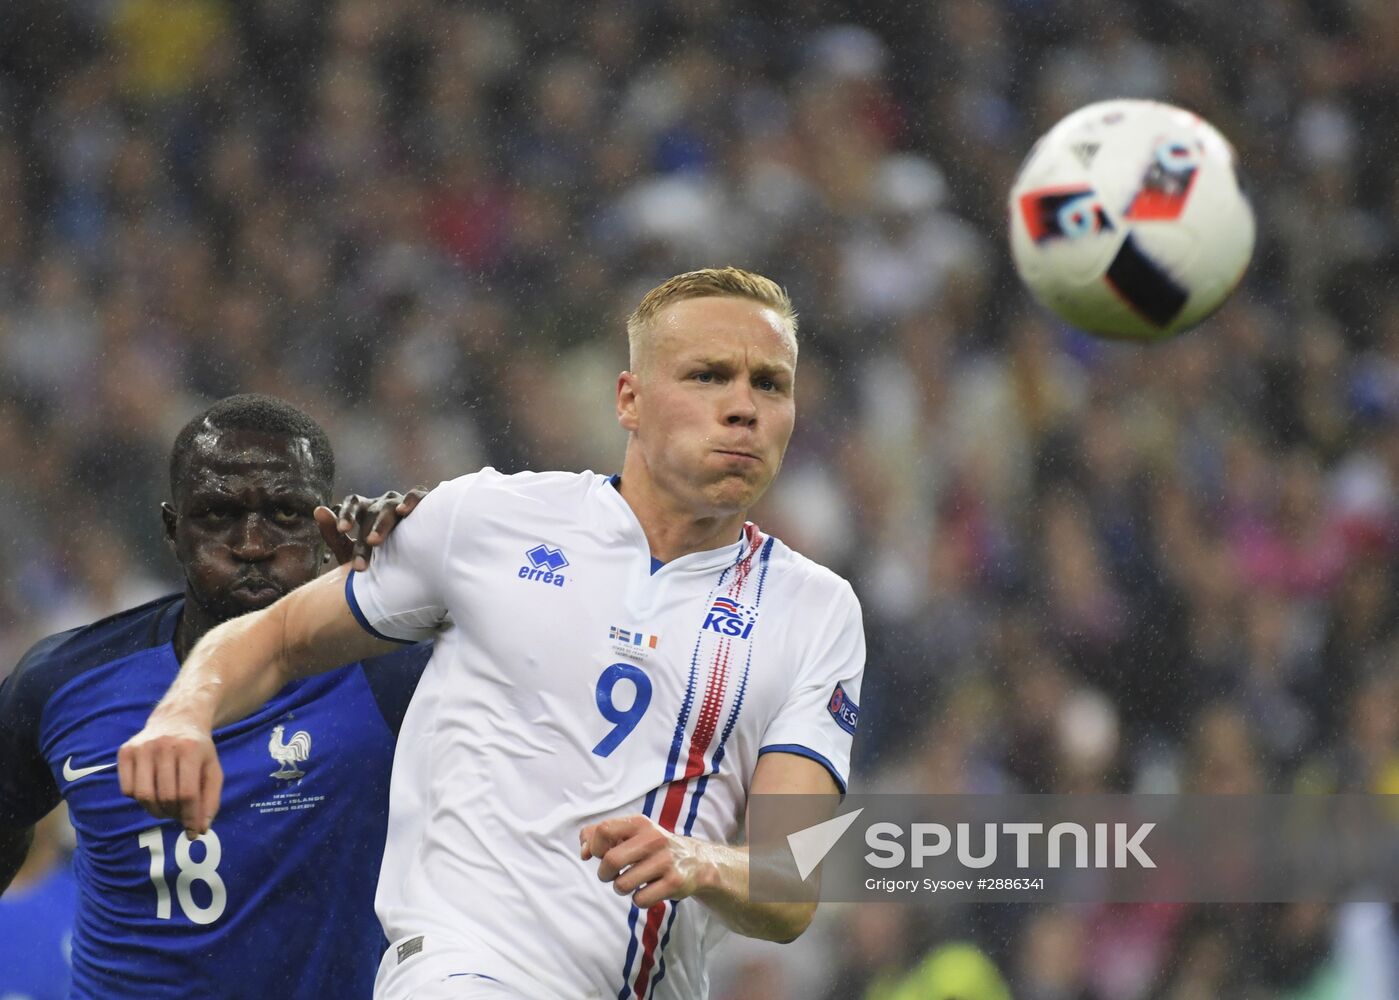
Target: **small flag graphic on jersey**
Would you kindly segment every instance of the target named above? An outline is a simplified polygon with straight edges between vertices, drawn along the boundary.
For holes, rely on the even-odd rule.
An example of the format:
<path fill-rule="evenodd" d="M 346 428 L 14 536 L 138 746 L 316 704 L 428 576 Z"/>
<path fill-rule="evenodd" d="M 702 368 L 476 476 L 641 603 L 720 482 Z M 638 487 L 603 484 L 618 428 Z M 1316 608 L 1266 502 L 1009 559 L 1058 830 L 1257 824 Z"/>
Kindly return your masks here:
<path fill-rule="evenodd" d="M 658 644 L 658 636 L 644 633 L 639 631 L 622 629 L 612 625 L 609 629 L 609 639 L 634 646 L 655 649 Z"/>
<path fill-rule="evenodd" d="M 756 621 L 756 612 L 751 611 L 731 598 L 721 596 L 715 599 L 702 627 L 730 637 L 748 638 Z"/>

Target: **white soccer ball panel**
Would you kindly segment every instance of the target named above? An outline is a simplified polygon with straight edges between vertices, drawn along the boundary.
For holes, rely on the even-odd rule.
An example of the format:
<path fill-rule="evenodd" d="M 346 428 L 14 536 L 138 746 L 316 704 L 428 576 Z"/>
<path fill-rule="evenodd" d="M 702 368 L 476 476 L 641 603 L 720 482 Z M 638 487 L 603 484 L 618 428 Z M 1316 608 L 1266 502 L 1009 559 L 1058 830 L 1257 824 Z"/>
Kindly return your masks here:
<path fill-rule="evenodd" d="M 1009 198 L 1011 250 L 1019 273 L 1036 298 L 1071 324 L 1092 332 L 1154 340 L 1187 329 L 1217 309 L 1240 280 L 1253 249 L 1254 223 L 1251 208 L 1239 188 L 1231 147 L 1209 123 L 1179 108 L 1151 101 L 1117 100 L 1086 106 L 1064 118 L 1036 144 L 1016 179 Z"/>

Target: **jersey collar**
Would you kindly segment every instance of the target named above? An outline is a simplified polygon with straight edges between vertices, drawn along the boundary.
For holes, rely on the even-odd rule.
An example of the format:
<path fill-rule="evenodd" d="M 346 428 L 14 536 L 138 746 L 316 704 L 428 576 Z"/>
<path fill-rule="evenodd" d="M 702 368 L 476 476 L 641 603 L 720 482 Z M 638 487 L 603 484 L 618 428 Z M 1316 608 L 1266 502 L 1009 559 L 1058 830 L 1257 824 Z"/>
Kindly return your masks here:
<path fill-rule="evenodd" d="M 183 595 L 177 595 L 160 610 L 152 624 L 150 647 L 156 647 L 172 643 L 185 605 L 185 599 Z"/>
<path fill-rule="evenodd" d="M 670 572 L 707 572 L 725 567 L 741 559 L 756 531 L 755 525 L 746 521 L 738 540 L 715 549 L 692 552 L 663 564 L 659 567 L 654 567 L 645 533 L 631 506 L 620 493 L 621 475 L 598 476 L 602 502 L 618 516 L 618 523 L 628 543 L 638 547 L 647 560 L 649 572 L 653 575 L 661 569 Z"/>

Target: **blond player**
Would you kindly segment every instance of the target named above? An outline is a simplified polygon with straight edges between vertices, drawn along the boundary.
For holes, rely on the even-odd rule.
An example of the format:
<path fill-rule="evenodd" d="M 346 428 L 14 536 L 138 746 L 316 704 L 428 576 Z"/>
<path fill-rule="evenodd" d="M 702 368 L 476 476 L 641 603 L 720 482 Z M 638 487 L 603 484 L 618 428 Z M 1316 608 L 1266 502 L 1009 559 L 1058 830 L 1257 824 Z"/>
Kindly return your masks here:
<path fill-rule="evenodd" d="M 158 815 L 179 817 L 190 832 L 205 831 L 217 810 L 218 765 L 209 730 L 252 710 L 289 680 L 430 637 L 435 651 L 404 719 L 392 776 L 389 833 L 375 906 L 391 944 L 381 963 L 375 996 L 389 1000 L 452 998 L 704 997 L 706 951 L 724 929 L 785 942 L 803 933 L 815 905 L 751 902 L 746 848 L 737 845 L 749 794 L 844 791 L 865 655 L 859 604 L 847 583 L 745 520 L 780 468 L 795 420 L 796 320 L 785 292 L 767 278 L 729 267 L 677 275 L 648 294 L 628 322 L 632 362 L 616 383 L 616 414 L 629 436 L 621 475 L 476 472 L 438 486 L 388 540 L 368 571 L 325 576 L 264 610 L 217 628 L 200 644 L 142 732 L 119 753 L 121 787 Z"/>

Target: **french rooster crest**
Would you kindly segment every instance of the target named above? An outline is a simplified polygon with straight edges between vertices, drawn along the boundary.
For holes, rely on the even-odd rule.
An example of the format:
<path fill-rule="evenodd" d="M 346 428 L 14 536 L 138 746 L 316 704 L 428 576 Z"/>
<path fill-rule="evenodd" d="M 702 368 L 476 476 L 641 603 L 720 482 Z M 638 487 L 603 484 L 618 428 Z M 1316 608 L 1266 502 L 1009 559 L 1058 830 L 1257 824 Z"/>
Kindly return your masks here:
<path fill-rule="evenodd" d="M 273 727 L 269 741 L 268 749 L 271 756 L 279 765 L 278 770 L 272 773 L 271 777 L 283 780 L 292 780 L 304 776 L 305 772 L 296 766 L 298 762 L 306 761 L 309 757 L 312 743 L 310 734 L 303 730 L 295 732 L 289 741 L 283 742 L 284 726 L 278 725 Z"/>

